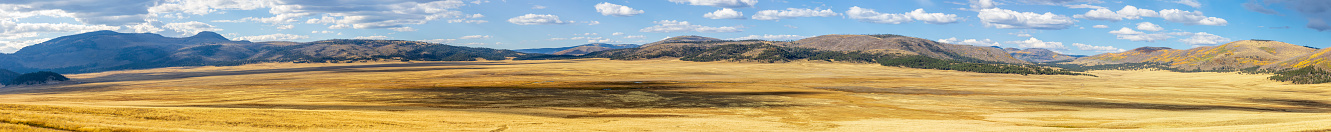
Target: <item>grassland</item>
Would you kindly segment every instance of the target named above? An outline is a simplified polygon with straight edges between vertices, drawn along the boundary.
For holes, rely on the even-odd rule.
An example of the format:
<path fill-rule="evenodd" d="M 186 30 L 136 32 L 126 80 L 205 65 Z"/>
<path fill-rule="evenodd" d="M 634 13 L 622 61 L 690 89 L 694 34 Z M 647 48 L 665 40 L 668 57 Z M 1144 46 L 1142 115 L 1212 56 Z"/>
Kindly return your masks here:
<path fill-rule="evenodd" d="M 1269 75 L 1222 73 L 1182 73 L 1162 71 L 1088 71 L 1100 77 L 1081 76 L 993 74 L 889 67 L 874 64 L 806 62 L 774 63 L 692 62 L 673 60 L 618 61 L 599 59 L 571 60 L 436 62 L 312 63 L 271 63 L 216 67 L 179 67 L 66 75 L 74 80 L 59 84 L 0 88 L 0 131 L 1298 131 L 1331 129 L 1330 84 L 1297 85 L 1264 79 Z"/>

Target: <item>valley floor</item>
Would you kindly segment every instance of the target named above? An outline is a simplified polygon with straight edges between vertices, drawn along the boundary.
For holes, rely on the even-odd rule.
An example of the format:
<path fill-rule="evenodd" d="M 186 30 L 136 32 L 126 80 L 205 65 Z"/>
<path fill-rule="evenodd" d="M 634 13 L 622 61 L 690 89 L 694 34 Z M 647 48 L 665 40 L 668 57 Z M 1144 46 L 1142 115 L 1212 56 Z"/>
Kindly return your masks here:
<path fill-rule="evenodd" d="M 165 68 L 68 75 L 73 81 L 53 85 L 0 87 L 0 131 L 88 131 L 111 130 L 134 131 L 1288 131 L 1331 130 L 1331 84 L 1297 85 L 1263 79 L 1270 75 L 1250 75 L 1231 73 L 1181 73 L 1162 71 L 1091 71 L 1101 77 L 1077 76 L 990 74 L 890 67 L 868 64 L 804 62 L 780 63 L 691 62 L 674 60 L 620 61 L 599 59 L 524 61 L 328 63 L 303 64 L 271 63 L 238 66 Z"/>

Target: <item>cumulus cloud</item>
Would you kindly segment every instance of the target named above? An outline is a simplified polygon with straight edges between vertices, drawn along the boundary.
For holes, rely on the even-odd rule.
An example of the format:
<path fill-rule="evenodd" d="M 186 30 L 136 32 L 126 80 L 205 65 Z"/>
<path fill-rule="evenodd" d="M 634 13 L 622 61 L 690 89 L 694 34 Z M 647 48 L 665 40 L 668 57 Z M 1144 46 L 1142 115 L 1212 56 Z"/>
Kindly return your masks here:
<path fill-rule="evenodd" d="M 1176 3 L 1187 5 L 1196 8 L 1200 8 L 1201 6 L 1201 5 L 1198 1 L 1194 0 L 1178 0 L 1173 2 Z"/>
<path fill-rule="evenodd" d="M 755 0 L 669 0 L 670 2 L 681 3 L 686 3 L 690 5 L 705 6 L 709 6 L 727 8 L 740 8 L 753 7 L 759 1 Z"/>
<path fill-rule="evenodd" d="M 539 15 L 537 14 L 526 14 L 526 15 L 515 17 L 508 19 L 508 22 L 515 24 L 522 25 L 553 25 L 573 23 L 570 21 L 564 21 L 560 20 L 558 16 L 546 14 Z"/>
<path fill-rule="evenodd" d="M 630 36 L 626 36 L 622 38 L 629 39 L 642 39 L 646 37 L 643 35 L 632 35 Z"/>
<path fill-rule="evenodd" d="M 19 50 L 24 47 L 41 43 L 49 40 L 53 38 L 40 38 L 38 39 L 16 40 L 0 40 L 0 53 L 13 53 Z"/>
<path fill-rule="evenodd" d="M 759 11 L 754 15 L 750 17 L 756 20 L 773 20 L 788 19 L 798 17 L 824 17 L 837 16 L 840 14 L 835 12 L 830 9 L 820 10 L 816 9 L 798 8 L 788 8 L 785 10 L 765 10 Z"/>
<path fill-rule="evenodd" d="M 543 9 L 547 8 L 547 7 L 539 5 L 534 5 L 530 8 L 533 9 Z"/>
<path fill-rule="evenodd" d="M 1087 51 L 1092 51 L 1104 53 L 1107 52 L 1122 52 L 1127 50 L 1116 48 L 1112 46 L 1097 46 L 1085 44 L 1077 43 L 1073 43 L 1072 45 L 1076 47 L 1080 50 Z"/>
<path fill-rule="evenodd" d="M 594 6 L 597 12 L 601 13 L 602 15 L 611 16 L 623 17 L 634 16 L 645 12 L 642 10 L 636 10 L 627 6 L 626 6 L 604 2 Z"/>
<path fill-rule="evenodd" d="M 391 30 L 401 32 L 406 32 L 417 31 L 417 30 L 411 27 L 398 27 L 394 28 L 388 28 Z"/>
<path fill-rule="evenodd" d="M 1189 12 L 1191 11 L 1184 11 L 1176 9 L 1167 9 L 1159 11 L 1159 15 L 1167 21 L 1181 23 L 1189 25 L 1203 25 L 1222 26 L 1227 25 L 1227 20 L 1215 17 L 1209 17 L 1205 16 L 1201 11 Z"/>
<path fill-rule="evenodd" d="M 1134 41 L 1155 42 L 1153 41 L 1168 39 L 1174 37 L 1164 34 L 1157 33 L 1153 34 L 1149 34 L 1142 32 L 1133 30 L 1126 27 L 1124 27 L 1118 30 L 1108 32 L 1108 33 L 1116 35 L 1118 39 L 1122 39 L 1127 40 Z"/>
<path fill-rule="evenodd" d="M 254 36 L 245 36 L 232 38 L 232 39 L 237 40 L 243 40 L 259 42 L 264 41 L 284 41 L 293 40 L 306 39 L 310 37 L 304 35 L 284 34 L 279 33 L 277 34 L 260 35 Z"/>
<path fill-rule="evenodd" d="M 464 36 L 457 38 L 460 39 L 487 39 L 492 38 L 491 36 L 487 35 L 467 35 L 469 36 Z"/>
<path fill-rule="evenodd" d="M 790 35 L 777 35 L 766 34 L 762 35 L 751 35 L 743 37 L 734 38 L 730 38 L 726 40 L 751 40 L 755 39 L 762 40 L 796 40 L 800 39 L 807 38 L 810 36 Z"/>
<path fill-rule="evenodd" d="M 1158 25 L 1148 22 L 1140 22 L 1142 23 L 1138 23 L 1136 28 L 1139 30 L 1150 31 L 1157 31 L 1164 30 L 1163 28 Z"/>
<path fill-rule="evenodd" d="M 387 39 L 390 37 L 384 36 L 360 36 L 352 38 L 355 39 L 374 39 L 378 40 Z"/>
<path fill-rule="evenodd" d="M 169 29 L 175 31 L 179 33 L 183 36 L 190 36 L 202 31 L 221 31 L 222 29 L 215 28 L 215 27 L 209 24 L 204 23 L 195 21 L 189 21 L 191 22 L 175 23 L 171 23 L 165 24 L 164 28 Z"/>
<path fill-rule="evenodd" d="M 704 16 L 702 17 L 713 19 L 743 19 L 743 13 L 741 12 L 736 11 L 730 8 L 724 8 L 719 10 L 712 12 L 704 14 Z"/>
<path fill-rule="evenodd" d="M 1095 28 L 1108 28 L 1108 26 L 1106 25 L 1095 25 L 1091 27 Z"/>
<path fill-rule="evenodd" d="M 626 33 L 619 32 L 615 32 L 611 34 L 614 36 L 626 35 L 624 34 Z"/>
<path fill-rule="evenodd" d="M 1119 21 L 1125 19 L 1141 19 L 1141 17 L 1160 17 L 1159 13 L 1155 11 L 1147 9 L 1140 9 L 1134 6 L 1128 5 L 1117 11 L 1112 11 L 1108 9 L 1102 8 L 1097 9 L 1089 11 L 1083 14 L 1074 15 L 1073 18 L 1081 18 L 1093 20 Z"/>
<path fill-rule="evenodd" d="M 1065 29 L 1073 25 L 1076 20 L 1062 15 L 1058 15 L 1048 12 L 1041 14 L 1030 12 L 1020 12 L 1004 9 L 994 8 L 980 10 L 978 16 L 987 27 L 992 27 L 1006 29 L 1029 29 L 1056 30 Z"/>
<path fill-rule="evenodd" d="M 80 32 L 86 32 L 100 30 L 116 30 L 121 28 L 116 26 L 96 25 L 87 25 L 63 23 L 16 23 L 12 21 L 4 20 L 0 20 L 0 40 L 26 38 L 31 37 L 35 37 L 42 33 Z"/>
<path fill-rule="evenodd" d="M 1030 39 L 1022 41 L 1007 41 L 1006 43 L 1010 44 L 1014 44 L 1019 45 L 1017 46 L 1024 49 L 1027 48 L 1040 48 L 1054 50 L 1064 50 L 1068 49 L 1061 43 L 1063 42 L 1047 42 L 1034 38 L 1030 38 Z"/>
<path fill-rule="evenodd" d="M 1222 37 L 1217 35 L 1210 34 L 1205 32 L 1189 33 L 1184 32 L 1179 34 L 1192 36 L 1188 38 L 1180 39 L 1178 40 L 1183 43 L 1188 44 L 1195 46 L 1207 46 L 1230 42 L 1232 39 Z"/>
<path fill-rule="evenodd" d="M 939 42 L 953 44 L 975 45 L 976 46 L 1000 46 L 1000 43 L 993 41 L 989 39 L 978 40 L 976 39 L 967 39 L 963 40 L 955 38 L 956 37 L 952 37 L 947 39 L 942 39 L 936 40 Z"/>
<path fill-rule="evenodd" d="M 1074 3 L 1103 3 L 1102 1 L 1098 0 L 1017 0 L 1020 2 L 1029 4 L 1044 5 L 1066 5 Z"/>
<path fill-rule="evenodd" d="M 727 26 L 717 27 L 713 27 L 697 25 L 693 25 L 686 21 L 664 20 L 652 22 L 659 25 L 654 26 L 641 29 L 638 31 L 643 32 L 663 33 L 672 32 L 703 32 L 707 33 L 728 32 L 739 32 L 744 31 L 738 27 L 731 27 Z"/>
<path fill-rule="evenodd" d="M 991 0 L 969 0 L 970 6 L 969 4 L 971 10 L 976 10 L 991 9 L 996 8 L 996 3 L 995 3 Z"/>
<path fill-rule="evenodd" d="M 931 24 L 945 24 L 956 23 L 960 18 L 954 14 L 934 13 L 927 13 L 921 8 L 902 14 L 881 13 L 877 12 L 873 9 L 862 8 L 855 6 L 846 11 L 847 16 L 852 19 L 856 19 L 862 22 L 889 24 L 897 24 L 911 22 L 915 20 L 923 21 L 923 22 Z"/>

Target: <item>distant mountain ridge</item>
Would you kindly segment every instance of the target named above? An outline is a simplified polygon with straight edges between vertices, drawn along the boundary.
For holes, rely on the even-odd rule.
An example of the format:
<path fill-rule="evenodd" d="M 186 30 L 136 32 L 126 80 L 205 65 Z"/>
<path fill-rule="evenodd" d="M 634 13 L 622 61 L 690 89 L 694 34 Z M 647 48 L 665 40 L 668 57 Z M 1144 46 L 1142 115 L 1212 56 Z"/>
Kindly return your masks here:
<path fill-rule="evenodd" d="M 267 42 L 257 43 L 246 41 L 232 41 L 216 33 L 205 31 L 189 37 L 175 38 L 148 33 L 119 33 L 111 31 L 95 31 L 86 33 L 60 37 L 21 49 L 13 54 L 0 54 L 0 62 L 15 62 L 13 63 L 0 63 L 0 68 L 18 71 L 53 71 L 61 73 L 79 73 L 126 69 L 134 69 L 179 66 L 230 65 L 257 62 L 336 62 L 384 60 L 464 61 L 477 59 L 502 60 L 511 57 L 520 58 L 538 56 L 534 54 L 526 54 L 508 50 L 502 50 L 453 46 L 415 41 L 389 40 L 353 40 L 339 39 L 300 43 L 296 42 Z"/>
<path fill-rule="evenodd" d="M 640 46 L 636 44 L 615 44 L 595 43 L 592 44 L 587 44 L 567 47 L 549 48 L 518 49 L 513 51 L 516 51 L 526 53 L 539 53 L 543 54 L 566 55 L 581 55 L 593 52 L 614 49 L 632 48 L 636 48 Z"/>
<path fill-rule="evenodd" d="M 1037 48 L 1020 49 L 1014 48 L 1006 48 L 1003 50 L 1007 52 L 1013 57 L 1022 60 L 1035 63 L 1040 63 L 1049 62 L 1070 60 L 1085 56 L 1071 55 L 1067 55 L 1058 53 L 1047 49 Z"/>
<path fill-rule="evenodd" d="M 1091 65 L 1104 64 L 1141 63 L 1152 63 L 1165 64 L 1172 68 L 1188 70 L 1235 70 L 1273 64 L 1302 55 L 1311 53 L 1316 49 L 1276 41 L 1262 40 L 1240 40 L 1217 46 L 1205 46 L 1184 50 L 1180 50 L 1161 47 L 1144 47 L 1120 53 L 1107 53 L 1078 59 L 1070 63 Z"/>
<path fill-rule="evenodd" d="M 932 40 L 898 35 L 884 34 L 882 35 L 825 35 L 802 39 L 784 44 L 794 47 L 812 48 L 821 50 L 844 51 L 861 51 L 879 53 L 894 53 L 914 55 L 921 55 L 934 58 L 947 59 L 975 59 L 983 61 L 1018 64 L 1028 64 L 1030 63 L 1013 57 L 1001 49 L 989 47 L 940 43 Z"/>

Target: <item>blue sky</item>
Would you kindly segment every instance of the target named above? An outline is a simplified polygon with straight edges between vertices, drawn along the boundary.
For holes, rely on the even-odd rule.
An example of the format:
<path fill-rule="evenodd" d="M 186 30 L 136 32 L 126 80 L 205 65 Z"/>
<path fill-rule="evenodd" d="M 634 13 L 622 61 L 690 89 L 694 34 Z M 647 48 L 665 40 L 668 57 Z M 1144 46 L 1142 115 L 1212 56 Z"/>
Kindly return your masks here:
<path fill-rule="evenodd" d="M 555 1 L 535 0 L 390 0 L 368 1 L 346 0 L 13 0 L 0 2 L 0 53 L 11 53 L 21 48 L 56 37 L 98 30 L 141 33 L 156 33 L 172 37 L 188 36 L 201 31 L 215 31 L 233 39 L 256 41 L 310 41 L 354 38 L 428 41 L 452 45 L 509 49 L 560 47 L 592 43 L 648 43 L 672 36 L 695 35 L 725 39 L 791 40 L 829 34 L 897 34 L 959 44 L 1021 48 L 1045 48 L 1064 53 L 1089 55 L 1148 46 L 1180 48 L 1216 45 L 1238 40 L 1257 39 L 1277 40 L 1299 45 L 1326 47 L 1331 34 L 1325 20 L 1331 17 L 1331 0 L 1132 0 L 1128 1 L 1106 0 L 852 0 L 838 1 L 751 0 L 644 0 L 622 1 L 564 0 Z"/>

